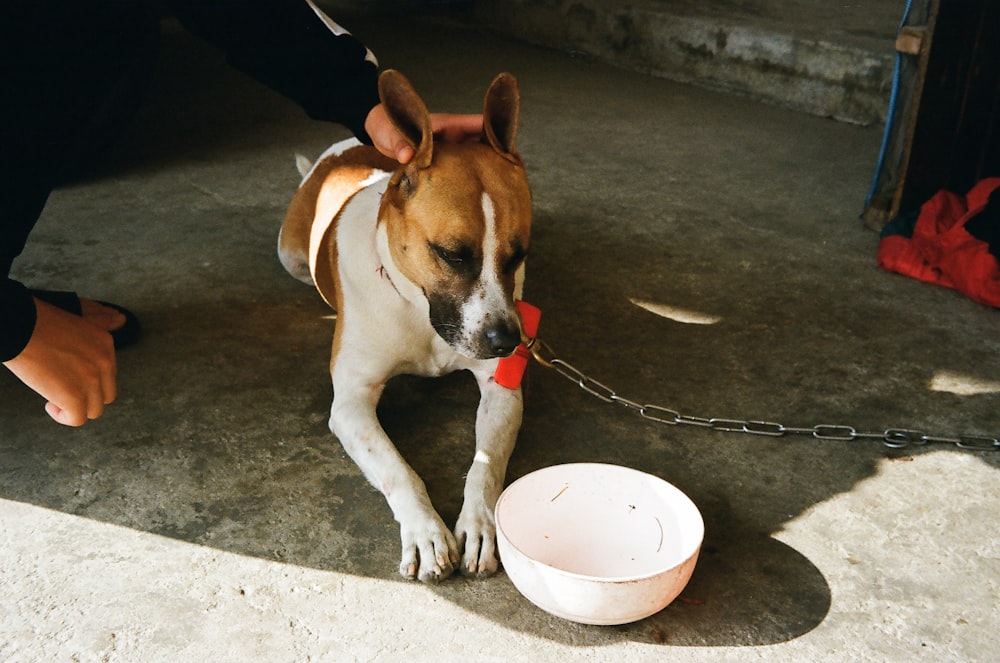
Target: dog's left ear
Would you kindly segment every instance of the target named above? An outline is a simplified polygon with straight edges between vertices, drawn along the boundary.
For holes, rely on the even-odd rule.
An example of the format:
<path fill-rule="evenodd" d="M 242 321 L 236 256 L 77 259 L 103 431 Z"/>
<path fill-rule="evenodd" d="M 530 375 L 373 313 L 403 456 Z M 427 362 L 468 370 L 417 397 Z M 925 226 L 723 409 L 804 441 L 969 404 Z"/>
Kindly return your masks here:
<path fill-rule="evenodd" d="M 510 73 L 501 73 L 492 81 L 485 95 L 483 115 L 483 133 L 481 140 L 507 159 L 519 165 L 523 163 L 515 148 L 515 140 L 518 126 L 520 94 L 516 79 Z"/>
<path fill-rule="evenodd" d="M 414 156 L 408 165 L 420 169 L 429 167 L 433 156 L 433 136 L 429 114 L 426 106 L 411 84 L 399 71 L 389 69 L 383 72 L 378 79 L 379 96 L 389 118 L 414 150 Z"/>

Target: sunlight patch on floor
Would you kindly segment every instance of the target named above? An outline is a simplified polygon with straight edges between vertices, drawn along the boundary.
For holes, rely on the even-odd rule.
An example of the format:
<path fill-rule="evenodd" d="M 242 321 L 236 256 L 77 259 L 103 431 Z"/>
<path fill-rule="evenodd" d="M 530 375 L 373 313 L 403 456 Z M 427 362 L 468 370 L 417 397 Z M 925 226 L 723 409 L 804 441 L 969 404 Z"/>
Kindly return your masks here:
<path fill-rule="evenodd" d="M 955 372 L 942 370 L 936 372 L 929 382 L 929 389 L 933 391 L 945 392 L 963 396 L 979 395 L 983 394 L 1000 393 L 1000 381 L 985 379 Z"/>
<path fill-rule="evenodd" d="M 657 303 L 630 298 L 631 303 L 652 313 L 662 317 L 686 324 L 707 325 L 715 324 L 721 321 L 721 317 L 681 308 Z"/>

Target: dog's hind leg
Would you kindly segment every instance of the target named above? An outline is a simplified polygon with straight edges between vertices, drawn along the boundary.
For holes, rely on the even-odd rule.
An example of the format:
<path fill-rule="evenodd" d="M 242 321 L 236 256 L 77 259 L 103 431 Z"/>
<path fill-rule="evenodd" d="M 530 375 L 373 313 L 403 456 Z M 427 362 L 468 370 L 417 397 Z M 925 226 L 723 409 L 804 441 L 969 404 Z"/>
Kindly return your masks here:
<path fill-rule="evenodd" d="M 292 245 L 283 238 L 284 232 L 284 227 L 279 231 L 278 242 L 278 250 L 279 260 L 289 274 L 302 282 L 310 285 L 314 284 L 311 273 L 309 259 L 305 252 L 299 251 Z"/>

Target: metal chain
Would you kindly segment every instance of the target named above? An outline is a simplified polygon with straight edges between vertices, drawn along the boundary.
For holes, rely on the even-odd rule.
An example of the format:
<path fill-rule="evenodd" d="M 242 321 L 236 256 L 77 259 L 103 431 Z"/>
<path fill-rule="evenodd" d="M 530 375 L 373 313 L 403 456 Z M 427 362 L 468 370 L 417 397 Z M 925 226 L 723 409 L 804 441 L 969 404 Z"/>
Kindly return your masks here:
<path fill-rule="evenodd" d="M 648 420 L 663 424 L 698 427 L 717 431 L 773 437 L 780 437 L 792 435 L 810 436 L 818 440 L 833 441 L 851 441 L 861 439 L 879 439 L 885 446 L 896 449 L 933 443 L 950 444 L 962 449 L 977 451 L 1000 451 L 1000 438 L 968 435 L 948 436 L 929 435 L 921 431 L 903 428 L 890 428 L 880 432 L 864 432 L 847 425 L 820 424 L 810 428 L 786 426 L 780 423 L 726 418 L 707 418 L 684 415 L 674 409 L 651 404 L 644 404 L 619 396 L 614 390 L 589 376 L 557 356 L 548 344 L 538 338 L 525 340 L 525 345 L 538 363 L 555 371 L 601 401 L 621 405 Z"/>

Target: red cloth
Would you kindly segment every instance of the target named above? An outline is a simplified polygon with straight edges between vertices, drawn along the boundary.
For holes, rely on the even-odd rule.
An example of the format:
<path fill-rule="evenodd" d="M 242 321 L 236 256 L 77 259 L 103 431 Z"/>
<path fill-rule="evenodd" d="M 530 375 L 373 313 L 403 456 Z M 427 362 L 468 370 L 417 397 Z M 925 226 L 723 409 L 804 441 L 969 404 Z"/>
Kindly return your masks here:
<path fill-rule="evenodd" d="M 913 277 L 920 280 L 958 290 L 977 302 L 1000 308 L 1000 266 L 988 242 L 971 234 L 965 226 L 984 212 L 990 202 L 990 194 L 1000 187 L 1000 178 L 988 178 L 979 182 L 964 196 L 941 190 L 922 206 L 910 238 L 887 226 L 878 248 L 878 265 L 884 269 Z M 999 194 L 995 203 L 1000 204 Z"/>

